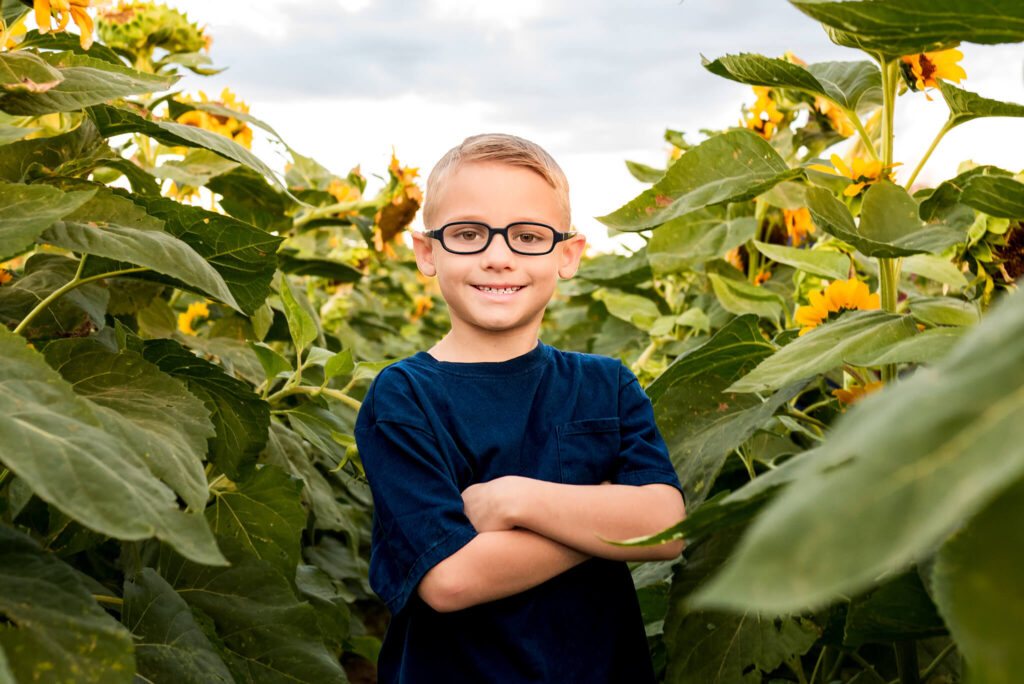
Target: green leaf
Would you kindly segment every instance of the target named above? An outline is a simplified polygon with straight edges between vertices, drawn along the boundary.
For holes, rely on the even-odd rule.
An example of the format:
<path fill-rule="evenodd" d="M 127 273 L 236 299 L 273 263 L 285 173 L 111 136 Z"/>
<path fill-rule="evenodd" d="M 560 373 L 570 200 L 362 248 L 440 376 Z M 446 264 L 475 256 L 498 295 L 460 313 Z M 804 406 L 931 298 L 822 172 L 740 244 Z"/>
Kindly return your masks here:
<path fill-rule="evenodd" d="M 626 160 L 625 164 L 631 175 L 636 179 L 645 183 L 655 183 L 663 177 L 665 173 L 665 169 L 658 169 L 642 163 Z"/>
<path fill-rule="evenodd" d="M 939 550 L 933 572 L 933 587 L 935 600 L 966 662 L 972 681 L 994 684 L 1011 684 L 1024 669 L 1024 655 L 1019 646 L 1019 626 L 1024 623 L 1024 589 L 1020 581 L 1020 570 L 1024 561 L 1024 480 L 1018 480 L 969 522 L 965 529 L 955 535 Z"/>
<path fill-rule="evenodd" d="M 866 0 L 789 0 L 796 8 L 825 25 L 831 39 L 838 44 L 880 54 L 889 59 L 910 54 L 952 47 L 961 42 L 988 44 L 1024 41 L 1024 7 L 1016 0 L 992 0 L 983 4 L 966 4 L 959 0 L 905 0 L 895 3 Z"/>
<path fill-rule="evenodd" d="M 239 481 L 249 469 L 266 443 L 269 423 L 269 405 L 253 392 L 249 385 L 225 374 L 218 366 L 198 357 L 172 339 L 146 340 L 143 355 L 145 359 L 155 364 L 163 371 L 184 382 L 189 391 L 203 401 L 209 411 L 216 433 L 208 442 L 208 459 L 234 481 Z"/>
<path fill-rule="evenodd" d="M 143 73 L 130 68 L 86 55 L 65 52 L 45 54 L 44 59 L 59 72 L 63 78 L 58 84 L 42 92 L 28 92 L 10 93 L 0 98 L 0 109 L 10 114 L 35 116 L 58 112 L 69 112 L 131 95 L 145 94 L 165 90 L 177 81 L 179 77 Z"/>
<path fill-rule="evenodd" d="M 745 243 L 756 235 L 757 223 L 753 217 L 747 216 L 729 219 L 721 208 L 705 208 L 668 221 L 657 228 L 648 244 L 648 257 L 652 270 L 659 274 L 673 273 L 688 269 L 707 260 L 724 256 L 733 249 Z"/>
<path fill-rule="evenodd" d="M 868 595 L 853 599 L 848 608 L 844 632 L 843 646 L 858 648 L 867 643 L 876 643 L 922 639 L 947 633 L 946 628 L 915 569 L 891 579 Z"/>
<path fill-rule="evenodd" d="M 75 176 L 81 171 L 87 171 L 100 164 L 100 160 L 108 161 L 114 154 L 91 121 L 86 120 L 73 130 L 56 136 L 21 141 L 0 147 L 0 178 L 9 182 L 29 182 L 53 176 Z"/>
<path fill-rule="evenodd" d="M 847 311 L 836 320 L 822 324 L 782 348 L 728 388 L 731 392 L 760 392 L 773 390 L 836 368 L 849 358 L 860 358 L 916 334 L 917 330 L 911 318 L 878 310 L 866 311 Z"/>
<path fill-rule="evenodd" d="M 205 405 L 186 390 L 184 386 L 132 351 L 112 352 L 96 340 L 79 338 L 53 341 L 45 349 L 46 360 L 73 388 L 76 393 L 93 403 L 93 410 L 110 434 L 118 436 L 143 456 L 151 472 L 174 489 L 192 510 L 204 510 L 208 496 L 207 482 L 203 467 L 208 438 L 215 434 Z"/>
<path fill-rule="evenodd" d="M 736 202 L 753 198 L 781 182 L 804 176 L 803 168 L 791 169 L 766 140 L 749 130 L 734 130 L 712 137 L 690 150 L 670 167 L 663 178 L 650 189 L 614 212 L 598 219 L 607 226 L 624 231 L 637 231 L 657 226 L 671 219 L 710 205 L 728 201 Z"/>
<path fill-rule="evenodd" d="M 772 320 L 778 325 L 779 320 L 783 314 L 785 303 L 781 296 L 767 289 L 751 284 L 747 282 L 725 277 L 715 273 L 708 273 L 708 278 L 720 303 L 725 310 L 738 315 L 750 313 Z"/>
<path fill-rule="evenodd" d="M 34 29 L 29 31 L 19 40 L 19 51 L 31 47 L 60 52 L 72 51 L 79 54 L 84 54 L 123 67 L 123 62 L 112 49 L 95 40 L 88 50 L 81 48 L 80 37 L 69 32 L 51 33 L 41 34 L 38 30 Z M 18 4 L 18 0 L 12 0 L 14 4 Z M 5 17 L 9 25 L 11 20 Z"/>
<path fill-rule="evenodd" d="M 153 170 L 155 176 L 159 178 L 171 179 L 179 186 L 203 187 L 213 178 L 230 171 L 239 166 L 239 164 L 216 153 L 205 149 L 193 149 L 188 152 L 182 160 L 170 160 Z"/>
<path fill-rule="evenodd" d="M 759 252 L 776 262 L 786 264 L 811 274 L 830 279 L 845 280 L 849 274 L 851 261 L 849 256 L 835 251 L 820 249 L 803 249 L 761 242 L 754 239 L 753 244 Z"/>
<path fill-rule="evenodd" d="M 583 262 L 575 277 L 613 287 L 624 288 L 640 284 L 650 280 L 652 275 L 647 258 L 647 248 L 642 248 L 633 254 L 627 257 L 617 254 L 603 254 L 588 258 Z"/>
<path fill-rule="evenodd" d="M 986 98 L 974 93 L 957 87 L 939 78 L 938 83 L 940 91 L 950 109 L 950 114 L 947 127 L 951 128 L 976 118 L 987 117 L 1024 117 L 1024 105 L 1003 102 Z"/>
<path fill-rule="evenodd" d="M 603 302 L 611 315 L 628 322 L 643 330 L 648 331 L 659 317 L 660 312 L 656 304 L 650 298 L 609 288 L 602 288 L 591 294 L 594 299 Z"/>
<path fill-rule="evenodd" d="M 135 203 L 100 186 L 93 198 L 42 233 L 40 240 L 79 253 L 94 255 L 120 262 L 144 267 L 180 280 L 236 309 L 241 309 L 220 274 L 186 242 L 163 230 L 163 222 L 149 215 Z"/>
<path fill-rule="evenodd" d="M 265 301 L 271 290 L 271 284 L 276 268 L 275 253 L 283 238 L 269 234 L 251 225 L 224 215 L 179 203 L 167 198 L 152 198 L 135 195 L 130 198 L 152 216 L 164 222 L 164 230 L 186 243 L 207 261 L 221 276 L 237 302 L 240 310 L 249 316 Z"/>
<path fill-rule="evenodd" d="M 208 149 L 226 158 L 244 165 L 270 179 L 279 187 L 283 189 L 284 185 L 273 170 L 247 149 L 227 137 L 193 126 L 172 122 L 147 119 L 128 108 L 105 105 L 97 105 L 86 110 L 86 114 L 94 121 L 101 134 L 108 137 L 124 133 L 141 133 L 169 146 L 183 146 Z"/>
<path fill-rule="evenodd" d="M 783 403 L 794 396 L 795 391 L 779 392 L 766 401 L 752 395 L 724 393 L 725 388 L 772 354 L 773 348 L 762 336 L 754 316 L 742 316 L 731 321 L 704 344 L 680 356 L 645 389 L 652 402 L 657 424 L 668 447 L 670 456 L 682 483 L 688 510 L 697 510 L 709 493 L 727 456 L 742 443 Z"/>
<path fill-rule="evenodd" d="M 926 254 L 919 254 L 903 258 L 902 270 L 907 273 L 919 275 L 937 282 L 949 285 L 954 288 L 961 289 L 968 286 L 968 282 L 962 271 L 949 260 L 936 255 Z"/>
<path fill-rule="evenodd" d="M 326 456 L 332 468 L 342 464 L 346 459 L 346 447 L 334 439 L 332 435 L 336 433 L 348 435 L 352 433 L 352 426 L 347 424 L 337 415 L 310 402 L 306 402 L 298 407 L 287 411 L 288 420 L 294 430 L 313 445 L 320 453 Z"/>
<path fill-rule="evenodd" d="M 88 402 L 74 394 L 72 387 L 47 365 L 41 354 L 29 348 L 20 337 L 0 327 L 0 432 L 5 436 L 0 446 L 0 460 L 31 487 L 37 496 L 92 530 L 124 540 L 141 540 L 155 536 L 171 544 L 179 552 L 202 563 L 217 564 L 224 561 L 201 514 L 180 511 L 173 492 L 151 474 L 143 458 L 137 454 L 134 447 L 106 430 Z"/>
<path fill-rule="evenodd" d="M 278 267 L 282 272 L 298 276 L 313 276 L 328 279 L 342 283 L 353 283 L 358 282 L 362 279 L 364 274 L 359 270 L 349 264 L 337 260 L 322 258 L 305 258 L 287 254 L 282 250 L 278 255 Z"/>
<path fill-rule="evenodd" d="M 354 364 L 351 351 L 350 349 L 345 349 L 330 357 L 324 365 L 325 378 L 328 380 L 334 377 L 348 375 L 352 373 L 354 369 Z"/>
<path fill-rule="evenodd" d="M 848 354 L 844 360 L 852 365 L 862 367 L 878 367 L 895 363 L 933 363 L 945 357 L 961 339 L 966 330 L 959 327 L 929 328 L 915 335 L 876 349 L 868 349 Z"/>
<path fill-rule="evenodd" d="M 264 370 L 268 382 L 271 386 L 277 378 L 284 374 L 292 373 L 293 369 L 289 361 L 279 354 L 273 349 L 264 343 L 260 342 L 256 343 L 249 341 L 249 345 L 257 357 Z"/>
<path fill-rule="evenodd" d="M 824 188 L 812 187 L 807 190 L 808 208 L 817 227 L 851 244 L 867 256 L 892 258 L 925 252 L 937 252 L 964 239 L 963 233 L 945 225 L 924 225 L 919 218 L 917 204 L 904 189 L 888 181 L 878 181 L 870 186 L 863 199 L 859 226 L 854 223 L 854 218 L 845 204 Z"/>
<path fill-rule="evenodd" d="M 233 677 L 207 637 L 200 628 L 186 603 L 162 577 L 151 568 L 146 567 L 124 584 L 122 621 L 135 638 L 134 650 L 138 675 L 149 682 L 172 681 L 187 684 L 205 684 L 209 682 L 234 683 Z"/>
<path fill-rule="evenodd" d="M 64 78 L 60 71 L 56 70 L 35 54 L 21 50 L 16 51 L 7 51 L 0 53 L 0 86 L 6 92 L 44 92 L 58 85 Z"/>
<path fill-rule="evenodd" d="M 289 330 L 296 352 L 300 352 L 318 337 L 318 331 L 315 321 L 297 301 L 292 291 L 290 282 L 286 276 L 282 275 L 279 288 L 280 295 L 288 325 Z"/>
<path fill-rule="evenodd" d="M 293 577 L 300 558 L 301 534 L 307 515 L 300 502 L 302 481 L 292 477 L 277 465 L 260 465 L 234 488 L 215 492 L 215 501 L 206 511 L 206 517 L 218 538 L 230 538 L 236 543 L 228 545 L 228 549 L 238 549 L 241 553 L 262 559 L 277 569 L 283 577 Z M 233 555 L 231 560 L 238 562 L 239 556 Z"/>
<path fill-rule="evenodd" d="M 172 583 L 179 594 L 192 608 L 211 618 L 218 638 L 223 644 L 236 681 L 255 682 L 345 682 L 346 678 L 337 658 L 325 648 L 315 612 L 309 603 L 297 601 L 289 581 L 270 563 L 242 554 L 233 566 L 226 568 L 212 568 L 174 558 L 163 558 L 163 576 L 174 579 Z"/>
<path fill-rule="evenodd" d="M 56 254 L 38 253 L 31 256 L 26 263 L 22 277 L 0 288 L 0 323 L 12 328 L 20 323 L 30 311 L 46 297 L 73 279 L 79 264 L 78 260 L 65 257 Z M 109 298 L 108 288 L 96 283 L 87 283 L 71 290 L 52 302 L 34 318 L 21 333 L 28 339 L 78 334 L 94 325 L 102 331 Z"/>
<path fill-rule="evenodd" d="M 928 197 L 921 202 L 919 216 L 926 221 L 943 220 L 960 202 L 962 191 L 969 179 L 981 175 L 1012 176 L 1010 172 L 994 166 L 977 166 L 941 183 Z M 967 212 L 970 216 L 969 222 L 974 220 L 974 212 L 968 208 Z"/>
<path fill-rule="evenodd" d="M 36 185 L 12 184 L 0 182 L 0 261 L 6 260 L 27 250 L 38 236 L 59 219 L 73 212 L 93 196 L 94 191 L 81 191 L 65 193 L 56 188 L 44 185 Z"/>
<path fill-rule="evenodd" d="M 1024 331 L 1024 294 L 1016 291 L 995 304 L 981 322 L 941 362 L 860 401 L 837 421 L 824 445 L 777 468 L 772 475 L 800 468 L 799 475 L 767 506 L 748 531 L 731 561 L 702 593 L 700 604 L 773 613 L 825 605 L 841 595 L 852 595 L 873 586 L 884 574 L 899 571 L 929 555 L 951 534 L 1024 474 L 1024 423 L 1019 419 L 1024 406 L 1024 346 L 1019 343 Z M 1012 541 L 1002 536 L 994 553 L 1005 554 Z M 1006 585 L 996 582 L 994 591 L 1004 593 Z"/>
<path fill-rule="evenodd" d="M 94 600 L 89 590 L 80 582 L 74 569 L 40 547 L 30 537 L 0 523 L 0 615 L 4 619 L 0 631 L 0 681 L 4 674 L 4 656 L 14 682 L 43 681 L 132 683 L 135 669 L 131 635 Z"/>
<path fill-rule="evenodd" d="M 969 179 L 963 189 L 961 201 L 965 204 L 992 216 L 1015 219 L 1024 217 L 1024 183 L 1009 177 L 990 175 L 977 175 Z"/>
<path fill-rule="evenodd" d="M 955 298 L 938 296 L 936 297 L 915 297 L 907 300 L 905 304 L 915 318 L 931 325 L 958 326 L 969 326 L 977 323 L 982 316 L 977 302 L 970 302 Z"/>
<path fill-rule="evenodd" d="M 687 552 L 687 563 L 677 568 L 671 588 L 664 637 L 668 652 L 668 666 L 665 678 L 666 684 L 694 684 L 746 682 L 757 682 L 792 657 L 804 654 L 818 640 L 819 628 L 806 618 L 790 617 L 774 620 L 748 612 L 729 614 L 689 608 L 689 598 L 706 583 L 728 557 L 737 537 L 735 532 L 727 532 L 701 541 Z"/>
<path fill-rule="evenodd" d="M 714 74 L 746 84 L 799 90 L 808 94 L 827 98 L 847 110 L 855 112 L 881 105 L 881 79 L 879 67 L 870 61 L 850 62 L 827 62 L 801 66 L 783 59 L 771 58 L 756 54 L 744 53 L 719 58 L 713 61 L 702 59 L 702 65 Z"/>

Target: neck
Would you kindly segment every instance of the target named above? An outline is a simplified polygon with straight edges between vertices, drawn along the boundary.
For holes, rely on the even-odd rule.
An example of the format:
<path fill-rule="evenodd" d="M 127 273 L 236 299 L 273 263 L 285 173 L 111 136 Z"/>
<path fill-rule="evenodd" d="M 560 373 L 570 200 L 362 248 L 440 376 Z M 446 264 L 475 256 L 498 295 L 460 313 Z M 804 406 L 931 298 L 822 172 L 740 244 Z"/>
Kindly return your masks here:
<path fill-rule="evenodd" d="M 430 355 L 440 361 L 472 363 L 473 362 L 502 362 L 525 354 L 536 348 L 540 324 L 539 320 L 535 323 L 512 331 L 491 332 L 453 323 L 452 329 L 445 337 L 429 350 Z"/>

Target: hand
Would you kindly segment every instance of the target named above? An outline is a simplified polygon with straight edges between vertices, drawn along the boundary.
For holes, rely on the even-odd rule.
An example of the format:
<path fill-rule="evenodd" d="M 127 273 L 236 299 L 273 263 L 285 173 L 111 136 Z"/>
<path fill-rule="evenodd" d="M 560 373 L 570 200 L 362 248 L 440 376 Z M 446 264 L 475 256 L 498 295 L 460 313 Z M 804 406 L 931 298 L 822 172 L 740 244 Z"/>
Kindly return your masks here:
<path fill-rule="evenodd" d="M 514 506 L 519 501 L 523 491 L 523 486 L 526 479 L 518 476 L 504 476 L 490 481 L 472 485 L 463 491 L 464 512 L 478 532 L 508 530 L 514 528 L 513 517 Z"/>

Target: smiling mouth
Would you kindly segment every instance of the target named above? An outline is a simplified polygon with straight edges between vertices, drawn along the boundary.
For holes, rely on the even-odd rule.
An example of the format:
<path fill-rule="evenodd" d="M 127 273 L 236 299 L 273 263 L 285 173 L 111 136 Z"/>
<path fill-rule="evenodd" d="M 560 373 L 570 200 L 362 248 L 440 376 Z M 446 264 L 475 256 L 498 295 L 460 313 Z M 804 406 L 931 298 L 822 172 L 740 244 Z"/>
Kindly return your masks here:
<path fill-rule="evenodd" d="M 502 288 L 496 288 L 479 285 L 474 285 L 475 288 L 483 292 L 495 294 L 511 294 L 520 290 L 525 286 L 517 286 Z"/>

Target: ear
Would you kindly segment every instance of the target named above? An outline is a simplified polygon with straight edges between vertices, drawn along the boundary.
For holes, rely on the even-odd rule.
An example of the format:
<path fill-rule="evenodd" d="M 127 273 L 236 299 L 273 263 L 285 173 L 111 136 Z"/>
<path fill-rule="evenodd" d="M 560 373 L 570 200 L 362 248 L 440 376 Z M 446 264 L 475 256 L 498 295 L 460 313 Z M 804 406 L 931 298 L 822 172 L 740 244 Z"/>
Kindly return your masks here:
<path fill-rule="evenodd" d="M 432 277 L 436 275 L 436 267 L 434 261 L 433 245 L 430 238 L 427 238 L 422 232 L 412 232 L 413 245 L 417 266 L 420 272 L 427 277 Z"/>
<path fill-rule="evenodd" d="M 559 258 L 558 274 L 561 279 L 570 279 L 576 272 L 580 263 L 586 243 L 586 237 L 581 234 L 577 234 L 576 236 L 562 243 L 562 247 Z"/>

